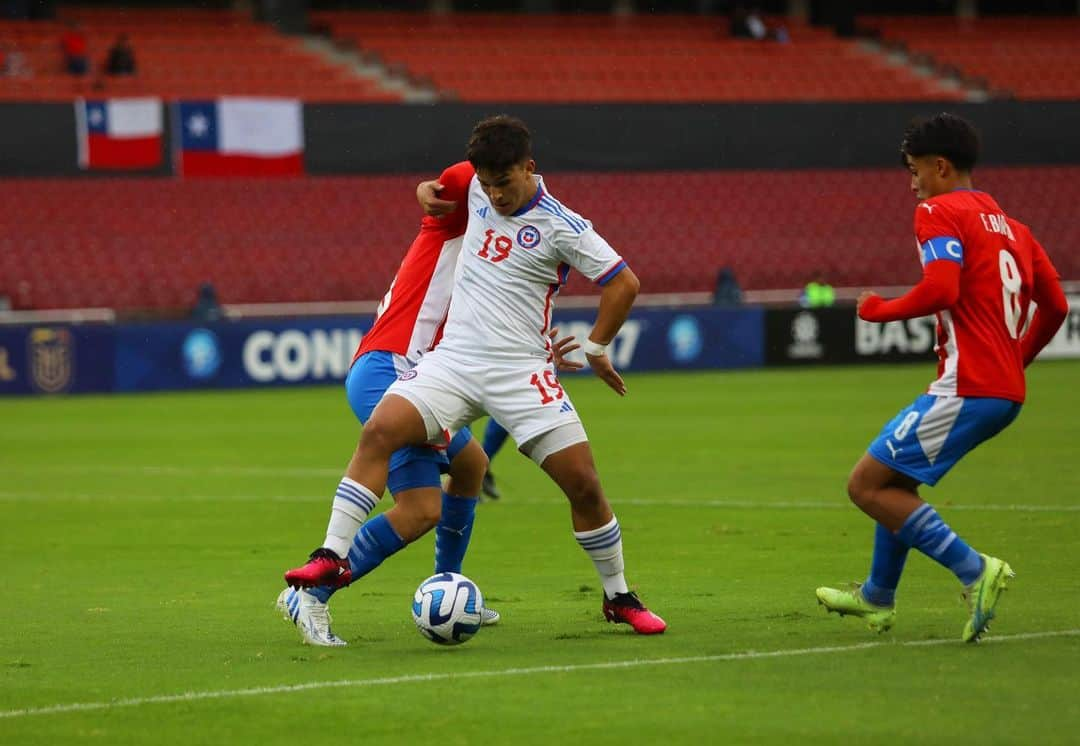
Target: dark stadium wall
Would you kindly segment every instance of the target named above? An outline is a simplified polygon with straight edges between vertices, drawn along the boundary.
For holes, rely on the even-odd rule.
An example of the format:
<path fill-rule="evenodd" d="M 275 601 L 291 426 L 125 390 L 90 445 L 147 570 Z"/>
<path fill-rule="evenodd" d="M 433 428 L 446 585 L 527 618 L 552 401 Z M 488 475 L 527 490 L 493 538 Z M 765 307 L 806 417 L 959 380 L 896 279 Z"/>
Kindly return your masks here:
<path fill-rule="evenodd" d="M 738 104 L 645 106 L 635 105 L 488 105 L 452 104 L 424 107 L 336 105 L 307 105 L 305 113 L 306 163 L 309 174 L 328 174 L 426 171 L 463 158 L 464 144 L 474 122 L 492 113 L 507 113 L 522 117 L 534 131 L 537 162 L 545 170 L 643 171 L 648 170 L 834 168 L 896 166 L 900 134 L 912 116 L 935 113 L 944 108 L 969 117 L 981 128 L 986 164 L 1047 164 L 1080 162 L 1080 102 L 1003 102 L 986 104 Z"/>
<path fill-rule="evenodd" d="M 0 103 L 0 116 L 5 125 L 0 130 L 0 176 L 58 177 L 62 176 L 103 175 L 102 172 L 90 173 L 81 170 L 78 165 L 77 145 L 75 123 L 75 108 L 73 104 L 29 103 Z M 165 117 L 163 124 L 163 166 L 157 169 L 139 172 L 139 175 L 169 175 L 171 171 L 168 150 L 170 135 L 169 117 Z M 116 175 L 116 172 L 105 172 L 104 175 Z"/>
<path fill-rule="evenodd" d="M 976 0 L 977 12 L 981 14 L 1046 14 L 1050 15 L 1063 14 L 1074 14 L 1078 12 L 1078 5 L 1076 0 Z"/>
<path fill-rule="evenodd" d="M 255 0 L 253 10 L 255 20 L 269 23 L 282 33 L 293 34 L 304 34 L 308 29 L 308 18 L 307 14 L 308 6 L 307 0 Z"/>
<path fill-rule="evenodd" d="M 75 116 L 73 105 L 39 104 L 0 104 L 0 114 L 6 124 L 0 132 L 0 173 L 11 176 L 26 175 L 55 175 L 77 173 L 77 145 L 75 135 Z"/>
<path fill-rule="evenodd" d="M 916 103 L 849 104 L 577 105 L 505 105 L 445 104 L 432 106 L 307 104 L 304 113 L 306 171 L 311 174 L 425 172 L 462 158 L 465 141 L 473 124 L 486 115 L 505 112 L 524 118 L 535 132 L 537 161 L 544 170 L 614 171 L 739 169 L 856 168 L 896 165 L 899 136 L 910 117 L 946 109 L 970 117 L 983 132 L 985 164 L 1024 165 L 1080 163 L 1080 102 L 1013 102 L 978 104 Z M 0 116 L 5 125 L 0 133 L 0 176 L 80 176 L 76 158 L 74 110 L 71 104 L 0 104 Z M 167 164 L 153 173 L 169 174 Z"/>

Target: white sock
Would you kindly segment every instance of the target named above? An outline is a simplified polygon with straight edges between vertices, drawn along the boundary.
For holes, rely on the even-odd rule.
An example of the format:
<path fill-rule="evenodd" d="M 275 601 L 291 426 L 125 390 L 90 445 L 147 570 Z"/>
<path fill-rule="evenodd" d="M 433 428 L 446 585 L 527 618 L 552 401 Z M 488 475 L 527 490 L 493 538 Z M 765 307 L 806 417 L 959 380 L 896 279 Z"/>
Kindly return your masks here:
<path fill-rule="evenodd" d="M 326 538 L 323 546 L 333 551 L 341 558 L 346 557 L 357 532 L 379 499 L 366 487 L 347 477 L 343 477 L 339 484 L 333 501 L 331 517 L 328 524 Z"/>
<path fill-rule="evenodd" d="M 582 532 L 574 532 L 579 545 L 583 548 L 592 560 L 600 576 L 607 598 L 612 598 L 618 593 L 628 593 L 628 587 L 624 575 L 624 566 L 620 527 L 614 515 L 609 523 L 599 528 Z"/>

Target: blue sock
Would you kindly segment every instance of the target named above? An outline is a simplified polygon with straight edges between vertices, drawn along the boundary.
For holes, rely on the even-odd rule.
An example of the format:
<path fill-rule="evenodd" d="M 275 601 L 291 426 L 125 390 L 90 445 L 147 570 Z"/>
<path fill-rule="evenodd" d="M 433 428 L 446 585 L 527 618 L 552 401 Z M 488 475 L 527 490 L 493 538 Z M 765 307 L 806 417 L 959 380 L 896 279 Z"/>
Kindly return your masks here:
<path fill-rule="evenodd" d="M 450 572 L 460 573 L 463 561 L 470 539 L 475 517 L 475 513 L 478 497 L 462 497 L 450 495 L 444 492 L 442 496 L 442 511 L 440 520 L 436 527 L 435 550 L 435 573 Z"/>
<path fill-rule="evenodd" d="M 384 514 L 379 515 L 363 524 L 355 536 L 348 553 L 348 558 L 352 574 L 350 582 L 355 582 L 373 570 L 387 558 L 404 547 L 405 543 L 396 532 Z M 309 592 L 325 604 L 337 589 L 323 586 L 310 589 Z"/>
<path fill-rule="evenodd" d="M 935 509 L 929 503 L 925 503 L 910 515 L 895 536 L 899 541 L 920 551 L 949 569 L 954 573 L 963 585 L 967 586 L 974 582 L 982 572 L 983 564 L 980 555 L 958 536 L 940 517 Z"/>
<path fill-rule="evenodd" d="M 869 576 L 861 588 L 863 597 L 871 603 L 882 606 L 890 606 L 894 604 L 895 594 L 905 563 L 910 548 L 903 543 L 889 530 L 880 523 L 876 527 L 872 564 Z"/>
<path fill-rule="evenodd" d="M 483 445 L 483 450 L 489 459 L 493 458 L 503 445 L 508 436 L 508 431 L 492 418 L 490 418 L 485 429 Z"/>

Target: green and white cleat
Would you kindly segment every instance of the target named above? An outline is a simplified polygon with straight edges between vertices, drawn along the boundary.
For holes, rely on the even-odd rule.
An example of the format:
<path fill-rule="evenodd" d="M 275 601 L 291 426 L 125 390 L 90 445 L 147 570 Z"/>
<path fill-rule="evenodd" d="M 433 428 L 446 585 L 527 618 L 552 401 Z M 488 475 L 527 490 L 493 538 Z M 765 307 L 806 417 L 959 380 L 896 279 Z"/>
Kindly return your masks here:
<path fill-rule="evenodd" d="M 851 589 L 837 589 L 825 587 L 821 587 L 816 590 L 816 594 L 819 604 L 825 607 L 828 612 L 836 612 L 841 616 L 850 615 L 862 618 L 867 622 L 869 629 L 875 632 L 882 633 L 890 629 L 893 625 L 895 618 L 895 606 L 879 606 L 871 603 L 864 598 L 861 592 L 861 586 L 855 583 Z"/>
<path fill-rule="evenodd" d="M 481 622 L 482 626 L 492 626 L 498 624 L 501 619 L 501 616 L 499 612 L 493 609 L 486 607 L 482 607 L 481 614 L 482 620 Z"/>
<path fill-rule="evenodd" d="M 1008 579 L 1015 577 L 1013 570 L 1006 561 L 983 554 L 984 570 L 977 580 L 962 593 L 971 615 L 963 630 L 962 639 L 966 642 L 977 642 L 980 636 L 988 630 L 990 621 L 994 618 L 996 606 L 1002 593 L 1006 588 Z"/>

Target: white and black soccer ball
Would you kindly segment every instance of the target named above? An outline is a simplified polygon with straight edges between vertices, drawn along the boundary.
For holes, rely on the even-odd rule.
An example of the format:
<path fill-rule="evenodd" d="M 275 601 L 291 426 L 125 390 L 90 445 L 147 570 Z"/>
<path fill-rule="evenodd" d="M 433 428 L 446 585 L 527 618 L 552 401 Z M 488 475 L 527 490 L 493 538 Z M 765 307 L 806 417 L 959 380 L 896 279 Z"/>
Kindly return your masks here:
<path fill-rule="evenodd" d="M 435 643 L 445 645 L 457 645 L 469 640 L 481 628 L 483 603 L 482 594 L 474 582 L 461 574 L 445 572 L 432 576 L 421 582 L 414 595 L 412 606 L 413 619 L 421 634 Z"/>

